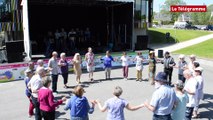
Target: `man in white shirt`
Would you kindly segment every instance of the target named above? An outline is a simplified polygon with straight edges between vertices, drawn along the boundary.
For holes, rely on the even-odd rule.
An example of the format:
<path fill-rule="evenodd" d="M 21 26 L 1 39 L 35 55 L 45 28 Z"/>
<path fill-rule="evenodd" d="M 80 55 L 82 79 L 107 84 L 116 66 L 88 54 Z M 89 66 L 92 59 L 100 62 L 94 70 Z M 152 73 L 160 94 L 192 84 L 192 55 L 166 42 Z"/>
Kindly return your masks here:
<path fill-rule="evenodd" d="M 193 77 L 192 72 L 188 69 L 184 71 L 183 74 L 186 79 L 186 83 L 184 89 L 186 93 L 187 91 L 188 98 L 189 96 L 189 101 L 186 106 L 186 113 L 185 120 L 191 120 L 193 112 L 193 110 L 196 104 L 197 88 L 198 82 L 197 84 L 197 80 Z"/>
<path fill-rule="evenodd" d="M 35 75 L 33 76 L 28 84 L 28 87 L 31 89 L 32 93 L 31 99 L 32 99 L 33 104 L 35 108 L 35 120 L 40 120 L 42 119 L 40 114 L 39 103 L 37 99 L 38 97 L 38 91 L 42 86 L 43 88 L 42 79 L 44 76 L 45 78 L 46 73 L 44 68 L 43 67 L 39 67 L 37 70 Z"/>
<path fill-rule="evenodd" d="M 52 58 L 48 61 L 48 68 L 49 68 L 52 79 L 52 91 L 55 93 L 57 93 L 57 85 L 59 70 L 59 68 L 57 60 L 57 54 L 58 56 L 57 52 L 54 51 L 52 54 Z"/>

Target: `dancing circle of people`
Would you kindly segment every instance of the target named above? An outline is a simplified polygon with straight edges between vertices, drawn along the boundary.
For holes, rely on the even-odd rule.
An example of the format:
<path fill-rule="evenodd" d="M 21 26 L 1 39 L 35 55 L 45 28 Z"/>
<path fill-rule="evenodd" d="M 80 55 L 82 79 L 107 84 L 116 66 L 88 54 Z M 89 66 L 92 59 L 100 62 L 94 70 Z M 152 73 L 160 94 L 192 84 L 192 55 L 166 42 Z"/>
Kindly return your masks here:
<path fill-rule="evenodd" d="M 90 101 L 83 95 L 85 91 L 81 83 L 81 76 L 82 72 L 81 67 L 82 60 L 80 54 L 76 53 L 71 61 L 66 60 L 66 53 L 60 53 L 60 60 L 57 61 L 58 52 L 53 52 L 51 57 L 48 62 L 48 65 L 45 69 L 43 60 L 38 60 L 36 70 L 34 67 L 34 63 L 30 62 L 27 70 L 25 71 L 26 75 L 25 81 L 26 87 L 26 95 L 29 99 L 30 103 L 29 108 L 29 117 L 35 116 L 35 120 L 55 120 L 55 111 L 57 107 L 63 103 L 66 103 L 64 109 L 65 110 L 70 110 L 70 120 L 89 120 L 89 114 L 92 114 L 96 105 L 103 112 L 107 111 L 107 120 L 125 120 L 124 112 L 124 108 L 131 111 L 134 111 L 144 107 L 153 112 L 153 120 L 190 120 L 199 117 L 198 111 L 200 99 L 201 101 L 204 95 L 203 91 L 204 81 L 202 75 L 203 69 L 198 62 L 195 55 L 191 55 L 189 64 L 185 60 L 185 55 L 180 55 L 179 58 L 178 64 L 175 63 L 173 57 L 171 57 L 169 52 L 165 52 L 164 59 L 158 59 L 155 55 L 154 51 L 149 51 L 148 68 L 148 74 L 150 82 L 156 89 L 152 96 L 151 101 L 146 101 L 139 105 L 133 106 L 126 100 L 120 97 L 123 91 L 120 86 L 115 86 L 113 92 L 113 97 L 105 101 L 103 107 L 98 99 Z M 65 89 L 69 87 L 67 86 L 68 78 L 68 65 L 72 63 L 76 79 L 77 85 L 72 92 L 74 94 L 68 100 L 65 96 L 56 101 L 53 96 L 58 93 L 57 89 L 58 75 L 62 74 Z M 94 82 L 93 74 L 95 67 L 94 61 L 95 57 L 91 47 L 89 47 L 88 51 L 85 55 L 85 59 L 90 82 Z M 111 76 L 112 62 L 115 61 L 108 50 L 103 58 L 102 58 L 104 66 L 106 80 L 112 80 Z M 136 81 L 143 81 L 142 77 L 143 65 L 144 59 L 141 52 L 138 52 L 134 60 L 136 65 L 135 66 L 137 72 L 136 75 Z M 128 80 L 129 58 L 126 52 L 124 52 L 121 58 L 123 75 L 124 80 Z M 172 73 L 174 68 L 178 68 L 178 81 L 172 85 Z M 162 63 L 165 71 L 156 73 L 156 63 Z M 46 76 L 48 72 L 50 76 Z M 51 83 L 52 85 L 52 89 L 50 89 Z"/>

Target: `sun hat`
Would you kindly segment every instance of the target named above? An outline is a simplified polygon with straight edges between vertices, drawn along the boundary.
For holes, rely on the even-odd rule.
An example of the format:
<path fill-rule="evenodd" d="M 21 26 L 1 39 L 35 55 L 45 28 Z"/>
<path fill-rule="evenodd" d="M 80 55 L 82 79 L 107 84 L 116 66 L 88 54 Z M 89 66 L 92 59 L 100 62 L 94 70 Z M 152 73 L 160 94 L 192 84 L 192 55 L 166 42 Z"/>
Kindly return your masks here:
<path fill-rule="evenodd" d="M 180 56 L 179 54 L 179 59 L 183 58 L 184 60 L 185 56 L 186 55 L 181 54 Z"/>
<path fill-rule="evenodd" d="M 203 68 L 202 67 L 198 67 L 194 69 L 196 70 L 194 71 L 198 71 L 203 72 Z"/>
<path fill-rule="evenodd" d="M 157 76 L 155 77 L 155 81 L 167 82 L 167 78 L 166 73 L 162 72 L 158 72 Z"/>
<path fill-rule="evenodd" d="M 193 58 L 197 57 L 193 54 L 189 56 L 191 57 L 189 58 Z"/>

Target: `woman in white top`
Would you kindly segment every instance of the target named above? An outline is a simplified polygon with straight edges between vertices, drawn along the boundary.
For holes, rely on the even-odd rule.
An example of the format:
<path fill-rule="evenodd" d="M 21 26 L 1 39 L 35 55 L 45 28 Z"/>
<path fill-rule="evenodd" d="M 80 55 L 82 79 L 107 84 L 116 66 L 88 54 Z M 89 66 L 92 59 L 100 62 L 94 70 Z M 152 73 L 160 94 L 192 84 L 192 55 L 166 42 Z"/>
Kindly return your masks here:
<path fill-rule="evenodd" d="M 190 54 L 190 61 L 188 65 L 188 69 L 192 72 L 194 72 L 194 65 L 193 64 L 195 60 L 196 62 L 196 57 L 193 53 L 191 56 Z"/>
<path fill-rule="evenodd" d="M 193 114 L 192 118 L 197 118 L 198 117 L 198 113 L 199 103 L 202 98 L 203 100 L 204 92 L 203 94 L 203 89 L 204 83 L 202 75 L 203 69 L 204 68 L 198 67 L 196 68 L 195 69 L 195 79 L 196 79 L 198 84 L 197 87 L 197 92 L 196 101 Z"/>
<path fill-rule="evenodd" d="M 135 58 L 136 64 L 137 76 L 136 81 L 140 81 L 138 80 L 142 81 L 142 74 L 143 66 L 143 62 L 142 53 L 140 52 L 138 52 L 136 57 Z"/>
<path fill-rule="evenodd" d="M 129 59 L 126 52 L 123 52 L 123 56 L 121 58 L 123 70 L 123 76 L 125 80 L 128 80 L 128 71 Z"/>

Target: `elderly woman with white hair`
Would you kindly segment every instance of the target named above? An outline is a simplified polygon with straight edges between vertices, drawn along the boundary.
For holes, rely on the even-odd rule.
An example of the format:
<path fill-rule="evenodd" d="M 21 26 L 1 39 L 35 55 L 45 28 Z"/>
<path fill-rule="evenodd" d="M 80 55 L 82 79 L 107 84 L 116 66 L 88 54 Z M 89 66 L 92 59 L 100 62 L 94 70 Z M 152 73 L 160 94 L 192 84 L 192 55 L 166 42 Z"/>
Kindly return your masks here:
<path fill-rule="evenodd" d="M 185 83 L 185 79 L 183 75 L 183 71 L 185 70 L 187 66 L 187 62 L 185 60 L 185 55 L 181 54 L 180 56 L 179 54 L 179 60 L 177 68 L 178 68 L 178 80 L 183 81 L 181 82 Z"/>
<path fill-rule="evenodd" d="M 40 67 L 44 67 L 44 61 L 41 59 L 39 59 L 38 58 L 37 63 L 36 72 Z"/>
<path fill-rule="evenodd" d="M 194 65 L 193 64 L 195 60 L 196 62 L 196 57 L 193 53 L 191 56 L 190 54 L 190 61 L 188 65 L 188 69 L 192 72 L 194 71 Z"/>
<path fill-rule="evenodd" d="M 67 88 L 68 76 L 68 63 L 66 59 L 66 54 L 65 53 L 61 53 L 60 56 L 59 64 L 61 72 L 62 78 L 63 76 L 64 84 L 64 88 Z"/>
<path fill-rule="evenodd" d="M 104 112 L 107 110 L 108 110 L 107 120 L 125 120 L 124 113 L 124 108 L 128 109 L 129 110 L 134 111 L 139 109 L 145 106 L 143 105 L 145 104 L 141 104 L 137 106 L 132 106 L 125 100 L 121 98 L 120 99 L 120 95 L 121 95 L 123 91 L 121 87 L 120 86 L 116 86 L 114 89 L 113 94 L 115 96 L 109 99 L 108 99 L 105 103 L 103 107 L 100 102 L 98 101 L 100 100 L 96 100 L 95 102 L 98 106 L 101 111 Z"/>
<path fill-rule="evenodd" d="M 80 80 L 82 72 L 81 67 L 81 63 L 82 63 L 80 54 L 78 53 L 77 52 L 74 56 L 73 61 L 72 59 L 73 67 L 74 71 L 76 75 L 76 81 L 79 85 L 81 82 Z"/>

